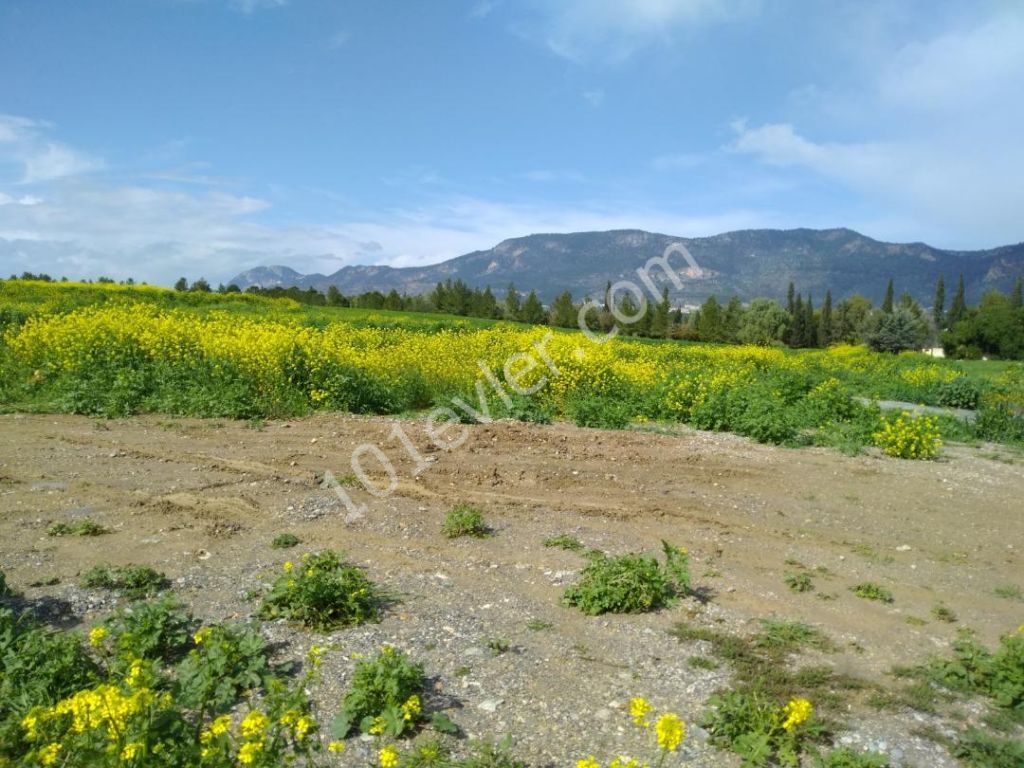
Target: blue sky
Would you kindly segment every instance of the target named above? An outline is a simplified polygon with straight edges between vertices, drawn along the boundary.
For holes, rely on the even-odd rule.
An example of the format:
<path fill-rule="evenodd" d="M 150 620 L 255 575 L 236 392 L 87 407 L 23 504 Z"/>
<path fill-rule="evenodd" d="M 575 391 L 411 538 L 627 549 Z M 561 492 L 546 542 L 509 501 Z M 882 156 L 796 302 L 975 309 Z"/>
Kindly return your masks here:
<path fill-rule="evenodd" d="M 1017 2 L 824 2 L 768 0 L 478 0 L 347 2 L 313 0 L 3 0 L 0 17 L 0 274 L 30 270 L 74 277 L 105 275 L 168 283 L 180 275 L 220 281 L 251 265 L 284 263 L 302 271 L 331 272 L 349 263 L 428 264 L 528 233 L 635 227 L 695 237 L 746 227 L 849 226 L 879 239 L 928 242 L 939 247 L 980 248 L 1024 240 L 1024 4 Z"/>

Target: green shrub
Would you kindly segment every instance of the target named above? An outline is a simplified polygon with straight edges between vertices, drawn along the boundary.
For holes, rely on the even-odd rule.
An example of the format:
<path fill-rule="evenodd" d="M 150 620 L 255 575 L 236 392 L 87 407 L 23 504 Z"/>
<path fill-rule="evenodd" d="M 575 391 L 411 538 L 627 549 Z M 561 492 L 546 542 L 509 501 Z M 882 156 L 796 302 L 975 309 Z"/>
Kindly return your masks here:
<path fill-rule="evenodd" d="M 119 656 L 128 659 L 137 658 L 170 661 L 180 658 L 192 644 L 192 634 L 196 623 L 176 598 L 169 596 L 155 600 L 136 603 L 120 611 L 105 622 L 105 627 L 111 638 L 113 646 Z"/>
<path fill-rule="evenodd" d="M 117 592 L 131 599 L 138 599 L 152 597 L 169 587 L 169 583 L 164 575 L 147 566 L 117 566 L 106 564 L 100 564 L 89 570 L 83 577 L 82 586 L 89 588 L 101 588 Z"/>
<path fill-rule="evenodd" d="M 339 738 L 345 738 L 353 732 L 398 738 L 416 731 L 425 719 L 422 706 L 425 678 L 423 667 L 409 660 L 406 655 L 390 646 L 384 646 L 375 659 L 360 661 L 356 666 L 349 691 L 343 699 L 341 709 L 331 725 L 332 733 Z"/>
<path fill-rule="evenodd" d="M 997 442 L 1024 442 L 1024 413 L 1021 409 L 1001 400 L 982 400 L 974 426 L 975 433 L 982 439 Z"/>
<path fill-rule="evenodd" d="M 293 534 L 289 533 L 283 533 L 276 536 L 272 541 L 271 546 L 275 549 L 285 549 L 297 546 L 300 542 L 299 538 Z"/>
<path fill-rule="evenodd" d="M 966 409 L 976 409 L 981 395 L 979 387 L 967 377 L 962 376 L 939 385 L 936 397 L 938 404 L 943 406 Z"/>
<path fill-rule="evenodd" d="M 491 531 L 486 523 L 482 512 L 479 508 L 466 504 L 459 504 L 452 507 L 448 512 L 441 531 L 447 538 L 471 537 L 482 538 L 488 536 Z"/>
<path fill-rule="evenodd" d="M 865 582 L 850 588 L 857 597 L 865 599 L 878 601 L 891 604 L 894 600 L 892 593 L 884 587 L 872 582 Z"/>
<path fill-rule="evenodd" d="M 260 618 L 270 619 L 283 617 L 320 631 L 325 631 L 342 626 L 351 626 L 378 621 L 383 597 L 378 589 L 367 577 L 361 568 L 344 563 L 338 553 L 327 550 L 314 555 L 304 555 L 300 564 L 285 562 L 283 574 L 277 578 L 258 611 Z"/>
<path fill-rule="evenodd" d="M 56 523 L 48 529 L 47 534 L 52 537 L 69 536 L 96 536 L 109 533 L 108 529 L 100 525 L 89 519 L 85 519 L 71 524 L 65 523 Z"/>
<path fill-rule="evenodd" d="M 666 558 L 664 565 L 652 556 L 630 554 L 612 557 L 600 552 L 591 553 L 589 563 L 583 570 L 577 583 L 569 587 L 564 594 L 566 604 L 577 607 L 588 616 L 606 613 L 636 613 L 648 611 L 666 604 L 674 597 L 687 595 L 691 589 L 687 552 L 663 541 L 663 548 Z"/>
<path fill-rule="evenodd" d="M 0 572 L 0 598 L 11 597 L 14 593 L 10 586 L 8 585 L 6 575 L 1 569 Z"/>

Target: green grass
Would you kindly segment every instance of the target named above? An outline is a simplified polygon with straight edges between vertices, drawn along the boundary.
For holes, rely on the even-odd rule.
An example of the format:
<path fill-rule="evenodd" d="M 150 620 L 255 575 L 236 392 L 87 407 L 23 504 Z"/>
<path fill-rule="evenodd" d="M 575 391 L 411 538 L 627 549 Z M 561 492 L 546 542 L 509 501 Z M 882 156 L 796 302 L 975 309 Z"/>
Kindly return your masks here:
<path fill-rule="evenodd" d="M 886 588 L 872 582 L 865 582 L 851 588 L 851 591 L 858 597 L 869 600 L 877 601 L 885 603 L 894 603 L 894 598 L 891 592 Z"/>
<path fill-rule="evenodd" d="M 294 547 L 300 543 L 300 539 L 292 533 L 283 533 L 276 536 L 271 543 L 272 548 L 277 549 L 286 549 Z"/>
<path fill-rule="evenodd" d="M 120 566 L 101 564 L 89 570 L 83 577 L 82 586 L 88 588 L 101 588 L 117 592 L 131 599 L 138 599 L 152 597 L 168 588 L 170 584 L 164 575 L 147 566 L 138 566 L 134 565 Z"/>
<path fill-rule="evenodd" d="M 442 529 L 442 534 L 448 538 L 458 538 L 465 537 L 484 538 L 491 534 L 491 530 L 484 518 L 483 513 L 479 508 L 466 504 L 457 504 L 448 511 Z"/>
<path fill-rule="evenodd" d="M 561 535 L 549 538 L 544 541 L 544 546 L 548 548 L 557 548 L 569 551 L 581 551 L 585 546 L 576 538 L 566 533 Z"/>
<path fill-rule="evenodd" d="M 109 529 L 102 526 L 89 519 L 86 519 L 72 523 L 55 523 L 47 530 L 47 534 L 52 537 L 73 536 L 82 536 L 86 537 L 97 536 L 109 533 Z"/>

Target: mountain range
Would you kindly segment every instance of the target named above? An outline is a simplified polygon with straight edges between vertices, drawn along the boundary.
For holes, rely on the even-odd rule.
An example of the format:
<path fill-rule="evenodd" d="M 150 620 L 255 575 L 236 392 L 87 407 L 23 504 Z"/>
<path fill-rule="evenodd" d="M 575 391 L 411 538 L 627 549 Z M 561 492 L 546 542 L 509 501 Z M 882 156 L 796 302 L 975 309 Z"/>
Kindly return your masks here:
<path fill-rule="evenodd" d="M 722 300 L 735 294 L 745 301 L 758 297 L 784 299 L 791 280 L 805 296 L 809 293 L 819 302 L 829 288 L 836 300 L 857 292 L 879 302 L 891 277 L 899 294 L 905 290 L 925 305 L 931 305 L 936 279 L 943 274 L 951 297 L 958 276 L 963 273 L 969 302 L 991 289 L 1008 291 L 1017 277 L 1024 275 L 1024 243 L 974 251 L 944 250 L 921 243 L 896 244 L 874 240 L 850 229 L 741 230 L 702 238 L 684 238 L 637 230 L 530 235 L 506 240 L 488 250 L 476 251 L 429 266 L 397 268 L 378 265 L 348 265 L 329 275 L 302 274 L 286 266 L 257 267 L 238 274 L 231 282 L 243 289 L 253 286 L 314 288 L 325 292 L 333 284 L 346 296 L 375 290 L 413 295 L 431 291 L 438 282 L 461 280 L 472 287 L 489 287 L 500 297 L 511 283 L 522 293 L 534 290 L 545 303 L 566 289 L 576 298 L 602 296 L 608 281 L 637 280 L 636 270 L 673 243 L 683 243 L 699 265 L 701 274 L 687 274 L 682 291 L 671 289 L 673 305 L 696 305 L 714 293 Z M 686 264 L 678 254 L 669 258 L 675 269 L 685 270 Z M 656 279 L 660 271 L 656 268 L 651 273 Z"/>

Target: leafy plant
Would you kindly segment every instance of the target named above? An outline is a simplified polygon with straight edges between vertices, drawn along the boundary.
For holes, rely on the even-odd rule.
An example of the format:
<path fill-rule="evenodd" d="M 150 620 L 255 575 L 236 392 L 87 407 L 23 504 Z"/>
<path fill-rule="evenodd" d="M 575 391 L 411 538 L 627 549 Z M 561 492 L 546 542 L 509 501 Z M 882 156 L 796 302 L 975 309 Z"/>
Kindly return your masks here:
<path fill-rule="evenodd" d="M 579 580 L 565 591 L 563 598 L 566 604 L 580 608 L 586 615 L 597 615 L 605 613 L 636 613 L 648 611 L 666 604 L 674 597 L 687 595 L 691 591 L 687 552 L 663 541 L 663 551 L 667 560 L 663 565 L 653 556 L 630 554 L 612 557 L 600 552 L 591 552 L 589 564 L 583 569 Z"/>
<path fill-rule="evenodd" d="M 773 763 L 784 766 L 797 766 L 805 746 L 819 731 L 813 720 L 813 706 L 807 699 L 792 699 L 784 706 L 780 706 L 754 690 L 726 691 L 710 699 L 711 708 L 705 715 L 701 724 L 709 732 L 709 740 L 713 745 L 730 749 L 743 758 L 747 766 L 761 766 Z"/>
<path fill-rule="evenodd" d="M 814 587 L 813 581 L 809 573 L 802 572 L 787 572 L 785 575 L 785 582 L 792 592 L 803 593 L 813 591 Z"/>
<path fill-rule="evenodd" d="M 139 658 L 172 661 L 182 657 L 192 644 L 192 632 L 197 624 L 176 598 L 168 596 L 157 600 L 136 603 L 122 610 L 106 621 L 104 634 L 109 634 L 114 649 L 120 657 L 129 660 Z"/>
<path fill-rule="evenodd" d="M 10 586 L 8 585 L 6 575 L 1 569 L 0 572 L 0 598 L 11 597 L 14 593 Z"/>
<path fill-rule="evenodd" d="M 107 564 L 100 564 L 87 571 L 82 580 L 82 587 L 99 588 L 115 591 L 131 599 L 138 599 L 151 597 L 168 588 L 169 583 L 165 575 L 147 566 L 138 566 L 134 565 L 118 566 Z"/>
<path fill-rule="evenodd" d="M 449 510 L 442 528 L 442 532 L 447 538 L 471 537 L 482 538 L 488 536 L 491 531 L 486 523 L 482 512 L 479 508 L 466 504 L 457 504 Z"/>
<path fill-rule="evenodd" d="M 355 730 L 365 734 L 397 738 L 410 735 L 426 720 L 421 703 L 426 683 L 423 667 L 392 647 L 385 645 L 375 659 L 361 661 L 357 663 L 349 690 L 343 699 L 341 709 L 331 725 L 331 732 L 339 738 L 345 738 Z"/>
<path fill-rule="evenodd" d="M 508 641 L 501 638 L 492 638 L 487 641 L 486 645 L 492 656 L 499 656 L 509 651 L 511 647 Z"/>
<path fill-rule="evenodd" d="M 378 620 L 384 597 L 376 586 L 370 581 L 361 568 L 344 563 L 339 553 L 327 550 L 314 555 L 306 554 L 297 566 L 290 561 L 284 564 L 283 573 L 277 578 L 258 611 L 259 617 L 269 619 L 284 617 L 320 631 L 325 631 L 341 626 L 353 626 Z"/>
<path fill-rule="evenodd" d="M 948 623 L 954 623 L 958 620 L 956 614 L 946 606 L 940 604 L 933 607 L 932 614 L 936 620 Z"/>
<path fill-rule="evenodd" d="M 52 537 L 69 536 L 67 535 L 80 536 L 97 536 L 109 533 L 108 529 L 88 519 L 85 519 L 71 524 L 61 522 L 53 524 L 48 530 L 47 534 Z"/>
<path fill-rule="evenodd" d="M 995 652 L 990 651 L 980 644 L 970 631 L 963 631 L 953 645 L 953 655 L 952 659 L 934 660 L 923 672 L 930 679 L 946 688 L 964 692 L 981 694 L 990 697 L 998 707 L 1017 711 L 1024 714 L 1024 625 L 1017 630 L 1003 636 Z"/>
<path fill-rule="evenodd" d="M 292 533 L 283 533 L 277 535 L 272 541 L 271 546 L 275 549 L 286 549 L 295 547 L 300 543 L 300 539 Z"/>
<path fill-rule="evenodd" d="M 758 648 L 775 650 L 783 653 L 787 653 L 807 647 L 823 650 L 831 650 L 832 644 L 828 638 L 818 629 L 807 624 L 799 622 L 793 622 L 777 619 L 761 619 L 762 631 L 756 638 L 754 642 Z"/>
<path fill-rule="evenodd" d="M 888 603 L 892 603 L 894 600 L 892 593 L 884 587 L 872 582 L 865 582 L 850 588 L 856 596 L 865 599 Z"/>
<path fill-rule="evenodd" d="M 243 625 L 236 626 L 216 624 L 200 628 L 194 635 L 195 646 L 177 667 L 176 697 L 182 704 L 209 713 L 221 713 L 230 710 L 244 692 L 265 687 L 271 683 L 272 675 L 268 661 L 265 641 L 254 627 Z"/>

